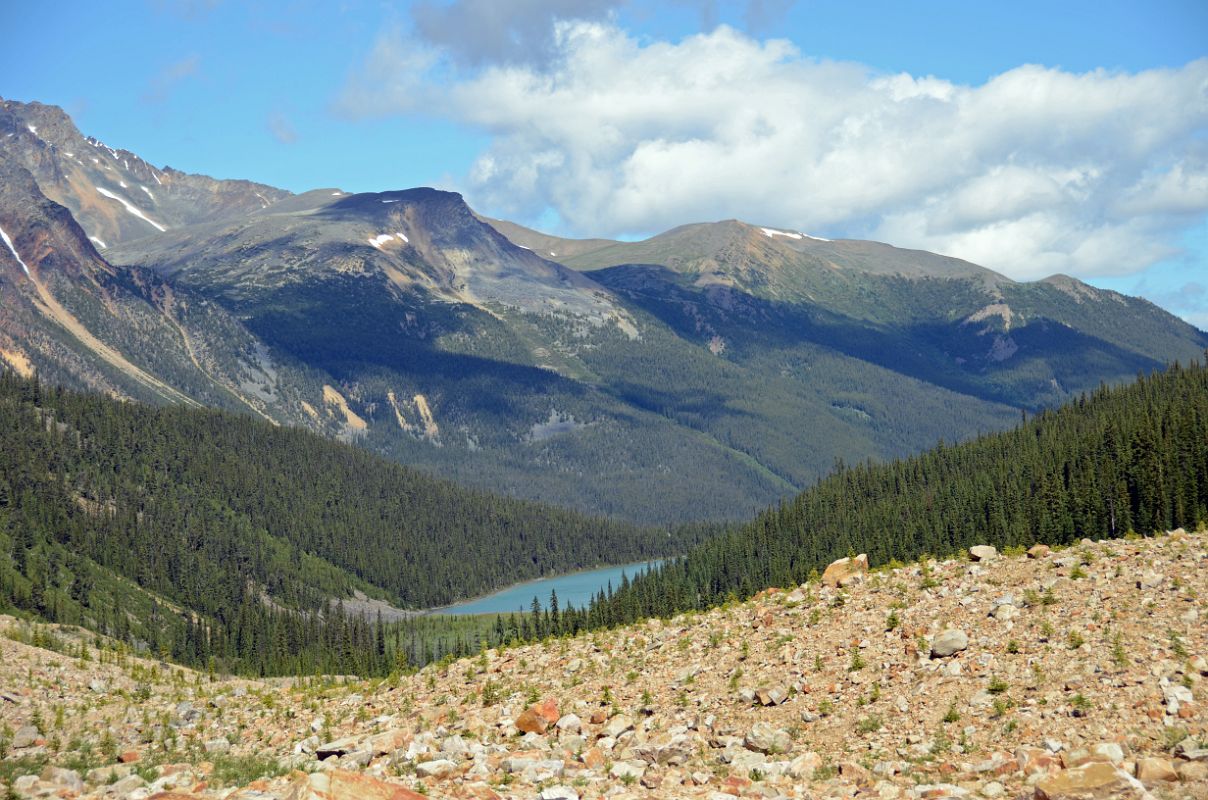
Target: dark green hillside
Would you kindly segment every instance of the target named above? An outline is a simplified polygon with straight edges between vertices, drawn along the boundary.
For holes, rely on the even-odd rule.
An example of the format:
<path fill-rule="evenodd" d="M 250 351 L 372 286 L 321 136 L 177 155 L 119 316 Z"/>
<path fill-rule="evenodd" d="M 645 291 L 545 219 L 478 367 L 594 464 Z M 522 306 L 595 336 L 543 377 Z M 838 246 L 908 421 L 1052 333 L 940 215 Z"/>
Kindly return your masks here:
<path fill-rule="evenodd" d="M 247 653 L 221 651 L 226 660 L 272 645 L 284 653 L 310 649 L 330 668 L 349 667 L 324 641 L 327 622 L 308 612 L 324 611 L 335 598 L 345 600 L 352 615 L 354 592 L 409 608 L 435 606 L 537 575 L 671 554 L 694 534 L 668 534 L 468 490 L 303 431 L 280 428 L 243 416 L 181 407 L 155 408 L 56 389 L 4 374 L 0 376 L 0 607 L 28 610 L 50 620 L 81 623 L 157 646 L 185 661 L 196 661 L 201 651 L 248 647 Z M 223 645 L 199 647 L 187 620 L 211 629 L 210 636 Z M 293 649 L 281 644 L 287 630 L 296 640 Z"/>
<path fill-rule="evenodd" d="M 1195 364 L 1140 378 L 1136 383 L 1117 388 L 1102 388 L 1055 411 L 1043 413 L 1010 432 L 990 435 L 956 446 L 941 445 L 921 455 L 892 463 L 842 468 L 796 498 L 766 512 L 746 526 L 698 546 L 685 557 L 635 582 L 596 604 L 590 615 L 593 624 L 611 624 L 712 605 L 732 594 L 745 597 L 765 587 L 795 585 L 831 561 L 853 552 L 867 552 L 873 565 L 916 558 L 924 553 L 952 554 L 974 544 L 1017 545 L 1070 543 L 1084 537 L 1122 536 L 1208 522 L 1208 368 Z"/>

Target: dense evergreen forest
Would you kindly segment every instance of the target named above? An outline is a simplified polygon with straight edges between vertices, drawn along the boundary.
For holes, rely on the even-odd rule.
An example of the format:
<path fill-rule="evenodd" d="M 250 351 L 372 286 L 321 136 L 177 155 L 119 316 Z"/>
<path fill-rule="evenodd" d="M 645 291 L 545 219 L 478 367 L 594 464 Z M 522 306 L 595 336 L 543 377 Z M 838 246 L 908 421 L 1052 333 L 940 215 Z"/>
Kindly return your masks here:
<path fill-rule="evenodd" d="M 1052 544 L 1201 525 L 1208 521 L 1208 368 L 1194 363 L 1189 367 L 1175 366 L 1122 387 L 1099 389 L 1057 410 L 1043 412 L 1012 431 L 984 436 L 956 446 L 940 445 L 922 455 L 889 463 L 841 467 L 814 487 L 727 534 L 706 541 L 690 553 L 596 601 L 587 616 L 591 625 L 609 625 L 714 605 L 730 596 L 746 597 L 766 587 L 797 585 L 833 560 L 855 552 L 866 552 L 872 564 L 955 553 L 975 544 L 1011 545 Z"/>
<path fill-rule="evenodd" d="M 156 408 L 52 388 L 5 373 L 0 376 L 0 608 L 30 611 L 48 620 L 80 623 L 194 664 L 214 659 L 223 667 L 259 671 L 378 671 L 386 666 L 390 626 L 378 626 L 358 596 L 413 609 L 439 605 L 526 578 L 609 563 L 646 559 L 681 552 L 706 529 L 650 530 L 466 489 L 303 431 L 277 428 L 245 416 L 180 407 Z M 435 658 L 456 646 L 433 633 L 411 651 Z"/>

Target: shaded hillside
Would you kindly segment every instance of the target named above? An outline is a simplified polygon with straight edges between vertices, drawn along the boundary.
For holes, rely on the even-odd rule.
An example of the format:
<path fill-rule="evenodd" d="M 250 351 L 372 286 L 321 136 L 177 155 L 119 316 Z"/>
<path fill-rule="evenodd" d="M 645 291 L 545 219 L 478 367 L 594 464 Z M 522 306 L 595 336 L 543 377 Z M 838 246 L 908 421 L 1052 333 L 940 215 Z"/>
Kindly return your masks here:
<path fill-rule="evenodd" d="M 765 587 L 797 584 L 833 560 L 851 553 L 867 553 L 873 565 L 916 558 L 925 553 L 949 554 L 979 543 L 1007 546 L 1072 543 L 1083 537 L 1147 534 L 1180 526 L 1197 527 L 1208 521 L 1208 368 L 1194 364 L 1145 377 L 1126 387 L 1100 389 L 1055 411 L 1047 412 L 1013 430 L 953 446 L 941 446 L 915 457 L 887 464 L 844 467 L 794 499 L 764 513 L 749 524 L 699 546 L 685 557 L 639 578 L 591 609 L 592 624 L 606 624 L 714 605 L 729 595 L 748 596 Z"/>

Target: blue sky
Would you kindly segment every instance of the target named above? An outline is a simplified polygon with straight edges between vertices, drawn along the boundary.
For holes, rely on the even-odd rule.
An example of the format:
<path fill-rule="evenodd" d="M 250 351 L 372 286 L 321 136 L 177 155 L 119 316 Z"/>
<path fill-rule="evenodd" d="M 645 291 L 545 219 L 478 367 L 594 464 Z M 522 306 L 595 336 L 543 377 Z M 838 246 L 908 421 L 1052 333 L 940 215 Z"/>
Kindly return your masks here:
<path fill-rule="evenodd" d="M 224 177 L 244 177 L 298 191 L 326 185 L 359 192 L 430 184 L 463 191 L 476 209 L 570 235 L 642 236 L 685 222 L 733 217 L 831 236 L 867 237 L 959 255 L 1024 280 L 1063 271 L 1102 286 L 1143 295 L 1208 329 L 1208 2 L 1043 3 L 574 0 L 458 0 L 454 2 L 223 2 L 219 0 L 134 0 L 111 3 L 8 4 L 0 60 L 0 96 L 62 105 L 83 131 L 163 165 Z"/>

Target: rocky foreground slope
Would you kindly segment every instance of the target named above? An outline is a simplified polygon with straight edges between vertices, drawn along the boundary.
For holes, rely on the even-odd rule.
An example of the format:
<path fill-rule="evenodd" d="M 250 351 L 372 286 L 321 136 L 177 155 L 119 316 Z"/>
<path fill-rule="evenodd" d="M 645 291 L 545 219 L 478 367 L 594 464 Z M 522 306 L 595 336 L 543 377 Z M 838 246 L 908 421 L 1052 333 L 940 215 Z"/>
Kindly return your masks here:
<path fill-rule="evenodd" d="M 218 678 L 116 653 L 89 635 L 4 620 L 0 673 L 1 774 L 9 797 L 226 798 L 296 800 L 456 798 L 596 798 L 867 797 L 1208 798 L 1208 533 L 1179 531 L 1153 539 L 1089 542 L 1053 553 L 1040 545 L 1024 556 L 974 547 L 968 557 L 865 572 L 860 558 L 831 568 L 822 580 L 708 612 L 570 639 L 510 648 L 381 682 L 324 679 L 266 682 Z"/>

